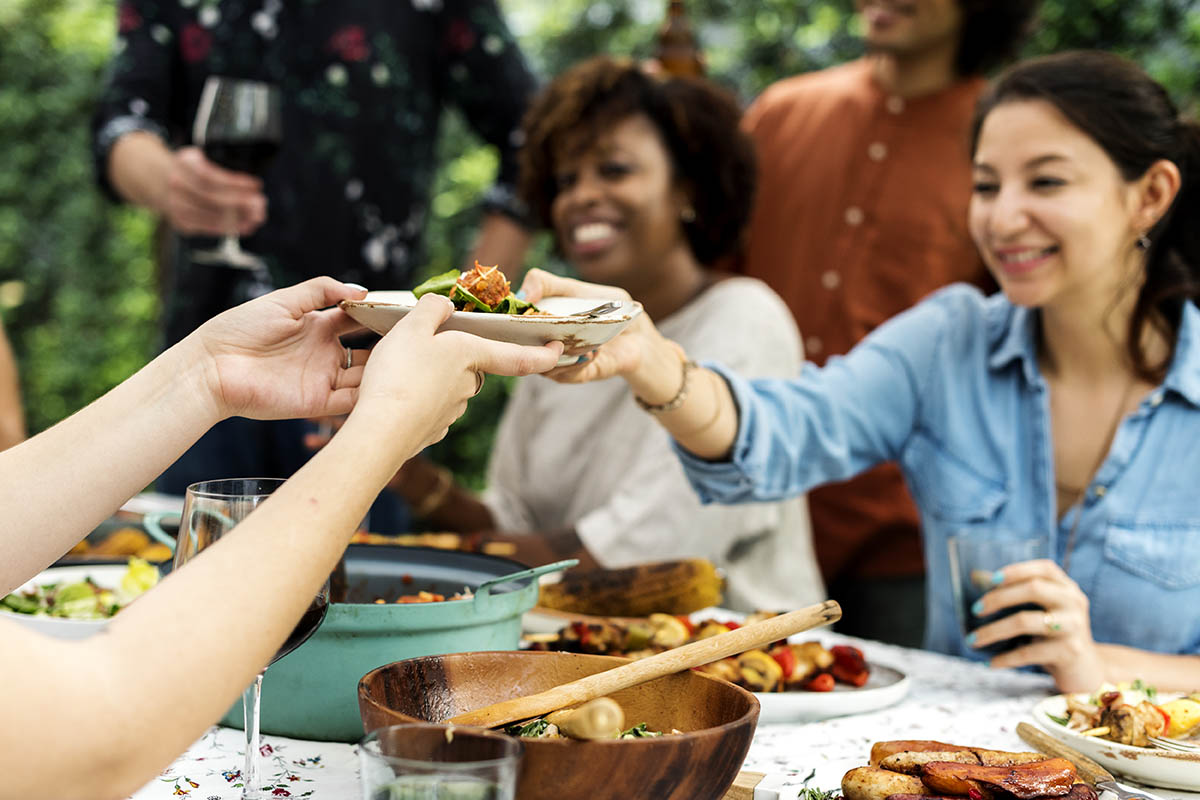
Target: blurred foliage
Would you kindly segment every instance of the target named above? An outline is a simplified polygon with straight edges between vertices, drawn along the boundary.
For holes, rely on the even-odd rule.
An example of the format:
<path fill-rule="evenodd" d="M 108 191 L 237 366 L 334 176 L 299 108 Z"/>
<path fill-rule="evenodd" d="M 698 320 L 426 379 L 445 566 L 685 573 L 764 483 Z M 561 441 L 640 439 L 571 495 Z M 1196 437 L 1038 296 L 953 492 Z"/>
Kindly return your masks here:
<path fill-rule="evenodd" d="M 114 30 L 114 0 L 0 0 L 0 211 L 0 309 L 19 357 L 31 430 L 40 430 L 102 393 L 146 361 L 155 350 L 158 298 L 150 252 L 153 221 L 143 212 L 115 207 L 100 199 L 91 176 L 86 128 Z M 830 65 L 861 54 L 851 0 L 690 0 L 687 6 L 713 76 L 748 100 L 777 78 Z M 1200 0 L 1044 0 L 1039 22 L 1024 51 L 1028 55 L 1075 47 L 1096 47 L 1121 53 L 1143 63 L 1184 104 L 1193 108 L 1200 89 Z M 537 73 L 550 77 L 580 59 L 601 52 L 646 57 L 652 54 L 655 31 L 663 18 L 666 0 L 500 0 Z M 474 199 L 491 178 L 496 159 L 453 113 L 445 119 L 439 149 L 442 167 L 434 189 L 429 233 L 430 273 L 462 264 L 470 249 L 478 219 Z M 482 394 L 434 454 L 471 484 L 479 486 L 493 428 L 511 382 L 490 378 Z M 540 236 L 526 263 L 562 270 L 545 236 Z"/>

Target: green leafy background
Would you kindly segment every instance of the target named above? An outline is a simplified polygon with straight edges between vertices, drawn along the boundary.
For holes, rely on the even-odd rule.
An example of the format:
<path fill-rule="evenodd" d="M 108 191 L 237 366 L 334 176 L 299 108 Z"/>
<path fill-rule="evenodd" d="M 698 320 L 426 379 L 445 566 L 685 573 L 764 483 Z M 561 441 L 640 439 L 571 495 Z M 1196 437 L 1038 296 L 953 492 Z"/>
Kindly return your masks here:
<path fill-rule="evenodd" d="M 147 213 L 106 203 L 93 186 L 86 128 L 116 28 L 114 0 L 0 0 L 0 312 L 18 356 L 30 431 L 42 430 L 95 398 L 137 369 L 157 352 L 160 303 L 154 257 L 155 221 Z M 687 5 L 713 75 L 748 100 L 778 77 L 826 66 L 859 54 L 851 2 L 779 0 L 693 0 Z M 1194 106 L 1200 72 L 1200 10 L 1196 0 L 1044 0 L 1027 55 L 1075 47 L 1099 47 L 1138 59 L 1187 107 Z M 648 57 L 666 5 L 664 0 L 500 0 L 535 69 L 544 79 L 583 57 L 602 52 Z M 474 201 L 493 174 L 496 154 L 481 145 L 458 116 L 448 116 L 439 145 L 441 165 L 433 197 L 428 275 L 461 265 L 478 219 Z M 434 454 L 471 485 L 480 486 L 493 428 L 510 386 L 506 381 L 492 380 Z M 544 235 L 536 244 L 527 262 L 559 269 Z"/>

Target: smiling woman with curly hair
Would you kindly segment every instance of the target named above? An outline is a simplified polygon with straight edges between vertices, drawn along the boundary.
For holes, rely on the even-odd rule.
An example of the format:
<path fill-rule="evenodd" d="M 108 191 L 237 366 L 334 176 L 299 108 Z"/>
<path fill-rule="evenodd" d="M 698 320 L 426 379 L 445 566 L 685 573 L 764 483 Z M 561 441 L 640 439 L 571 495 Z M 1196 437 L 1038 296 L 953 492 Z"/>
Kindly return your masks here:
<path fill-rule="evenodd" d="M 521 187 L 525 202 L 554 235 L 559 249 L 579 276 L 604 285 L 609 298 L 628 293 L 698 358 L 732 360 L 755 376 L 791 376 L 800 367 L 801 345 L 791 314 L 776 294 L 759 280 L 719 274 L 710 265 L 738 250 L 754 197 L 755 165 L 752 144 L 739 129 L 740 109 L 732 95 L 707 80 L 654 77 L 627 61 L 601 57 L 581 63 L 551 82 L 526 114 Z M 690 557 L 708 557 L 727 574 L 725 605 L 746 610 L 792 608 L 819 600 L 823 591 L 812 554 L 806 500 L 799 498 L 734 510 L 701 504 L 688 486 L 665 433 L 653 421 L 657 409 L 638 406 L 620 381 L 584 390 L 544 381 L 519 383 L 500 424 L 489 467 L 489 490 L 479 499 L 456 488 L 443 492 L 429 515 L 437 527 L 465 531 L 493 529 L 518 548 L 517 557 L 529 564 L 572 555 L 607 566 Z M 431 490 L 443 485 L 416 463 L 402 470 L 397 486 L 420 509 Z"/>

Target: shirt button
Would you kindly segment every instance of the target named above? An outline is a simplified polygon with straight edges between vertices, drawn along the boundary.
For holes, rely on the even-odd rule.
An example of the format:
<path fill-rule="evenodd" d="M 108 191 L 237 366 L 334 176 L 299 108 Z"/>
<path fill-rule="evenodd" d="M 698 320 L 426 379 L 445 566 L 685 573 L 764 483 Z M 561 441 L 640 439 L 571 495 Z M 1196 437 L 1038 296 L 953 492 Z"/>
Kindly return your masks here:
<path fill-rule="evenodd" d="M 851 206 L 845 210 L 844 216 L 846 223 L 852 226 L 856 226 L 861 225 L 864 220 L 864 213 L 858 206 Z"/>
<path fill-rule="evenodd" d="M 1159 405 L 1163 402 L 1164 397 L 1162 391 L 1157 391 L 1151 395 L 1150 400 L 1150 404 L 1155 407 Z"/>
<path fill-rule="evenodd" d="M 816 336 L 810 336 L 806 338 L 805 343 L 806 353 L 814 355 L 818 354 L 822 351 L 823 345 L 822 340 Z"/>
<path fill-rule="evenodd" d="M 885 105 L 888 111 L 893 114 L 899 114 L 903 112 L 905 106 L 905 102 L 903 98 L 898 96 L 891 96 L 887 98 Z"/>
<path fill-rule="evenodd" d="M 1103 497 L 1106 493 L 1107 490 L 1105 486 L 1101 485 L 1097 485 L 1094 489 L 1094 492 L 1097 497 Z"/>
<path fill-rule="evenodd" d="M 868 146 L 867 152 L 870 159 L 877 162 L 883 160 L 887 157 L 887 145 L 881 142 L 874 142 Z"/>
<path fill-rule="evenodd" d="M 839 273 L 833 270 L 829 270 L 822 273 L 820 280 L 823 287 L 828 290 L 835 290 L 840 284 L 840 277 Z"/>

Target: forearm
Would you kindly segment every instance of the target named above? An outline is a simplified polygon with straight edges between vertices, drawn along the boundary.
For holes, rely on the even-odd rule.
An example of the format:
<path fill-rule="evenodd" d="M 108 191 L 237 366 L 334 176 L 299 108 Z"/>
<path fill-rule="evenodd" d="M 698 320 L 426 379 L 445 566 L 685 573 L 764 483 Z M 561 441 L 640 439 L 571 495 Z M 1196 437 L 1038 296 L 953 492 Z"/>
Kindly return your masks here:
<path fill-rule="evenodd" d="M 192 346 L 187 339 L 159 357 L 103 397 L 39 435 L 0 454 L 0 506 L 5 512 L 4 536 L 0 538 L 0 593 L 7 592 L 51 563 L 132 496 L 143 489 L 219 418 L 203 375 L 200 358 L 188 355 Z"/>
<path fill-rule="evenodd" d="M 708 369 L 694 368 L 685 371 L 677 345 L 658 336 L 644 350 L 639 367 L 626 378 L 636 396 L 649 405 L 667 404 L 679 396 L 681 390 L 687 388 L 681 404 L 673 410 L 655 413 L 655 417 L 680 445 L 700 458 L 711 460 L 727 459 L 738 432 L 738 412 L 733 396 L 723 378 Z"/>
<path fill-rule="evenodd" d="M 1200 655 L 1172 655 L 1140 650 L 1120 645 L 1098 644 L 1097 648 L 1104 663 L 1105 680 L 1114 683 L 1140 678 L 1146 683 L 1165 691 L 1196 691 L 1200 674 Z"/>
<path fill-rule="evenodd" d="M 112 185 L 125 200 L 152 210 L 162 214 L 166 204 L 167 178 L 171 163 L 171 150 L 159 137 L 146 131 L 134 131 L 120 137 L 110 149 L 108 164 L 108 176 Z"/>
<path fill-rule="evenodd" d="M 410 460 L 400 469 L 389 483 L 387 487 L 403 498 L 414 516 L 426 520 L 439 529 L 456 532 L 470 532 L 494 529 L 496 524 L 490 509 L 465 487 L 458 485 L 450 471 L 421 455 Z"/>
<path fill-rule="evenodd" d="M 341 432 L 246 521 L 113 620 L 106 634 L 76 643 L 47 643 L 32 654 L 16 651 L 24 679 L 0 689 L 10 724 L 23 732 L 20 742 L 0 753 L 0 767 L 7 776 L 0 798 L 28 798 L 123 797 L 136 790 L 194 741 L 233 702 L 281 644 L 339 558 L 355 526 L 389 476 L 400 466 L 396 454 L 411 452 L 419 444 L 397 426 L 381 420 L 355 420 L 353 415 Z M 170 637 L 187 639 L 188 663 L 181 664 L 176 647 L 165 644 Z M 104 736 L 60 736 L 60 732 L 104 729 Z M 396 444 L 385 453 L 375 446 L 383 434 Z M 60 743 L 51 750 L 43 745 L 51 739 Z M 185 679 L 188 691 L 178 691 Z"/>

